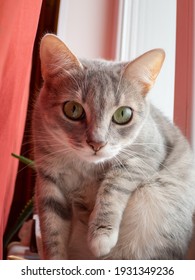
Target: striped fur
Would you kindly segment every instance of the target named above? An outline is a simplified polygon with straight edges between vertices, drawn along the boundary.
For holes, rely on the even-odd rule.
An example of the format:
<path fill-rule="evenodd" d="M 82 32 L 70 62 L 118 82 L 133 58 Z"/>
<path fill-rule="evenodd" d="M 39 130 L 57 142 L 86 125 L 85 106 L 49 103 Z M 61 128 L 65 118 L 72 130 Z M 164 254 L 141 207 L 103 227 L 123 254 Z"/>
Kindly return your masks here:
<path fill-rule="evenodd" d="M 188 143 L 177 128 L 166 119 L 147 99 L 147 93 L 154 83 L 164 59 L 164 52 L 160 50 L 154 50 L 147 53 L 130 63 L 122 63 L 97 60 L 78 60 L 62 42 L 55 35 L 46 35 L 42 40 L 40 50 L 41 61 L 44 83 L 35 105 L 33 117 L 33 128 L 34 152 L 37 172 L 36 195 L 36 206 L 40 219 L 43 247 L 43 259 L 179 259 L 184 258 L 192 235 L 193 227 L 192 219 L 195 206 L 195 179 L 193 173 L 193 164 L 192 153 Z M 83 106 L 85 114 L 81 120 L 73 121 L 67 118 L 62 110 L 66 101 L 75 101 Z M 129 106 L 132 110 L 133 116 L 130 122 L 124 125 L 118 125 L 113 120 L 113 115 L 120 106 Z M 96 145 L 102 149 L 93 150 L 93 145 Z"/>

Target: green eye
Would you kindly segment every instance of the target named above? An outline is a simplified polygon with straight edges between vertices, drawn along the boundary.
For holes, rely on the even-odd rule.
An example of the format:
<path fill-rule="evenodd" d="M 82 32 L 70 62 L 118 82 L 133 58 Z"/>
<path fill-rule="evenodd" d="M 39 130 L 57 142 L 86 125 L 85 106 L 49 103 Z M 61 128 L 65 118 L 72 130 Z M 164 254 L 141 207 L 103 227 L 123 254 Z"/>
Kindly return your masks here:
<path fill-rule="evenodd" d="M 123 106 L 123 107 L 118 108 L 115 112 L 112 118 L 113 122 L 120 125 L 124 125 L 131 121 L 133 114 L 132 108 L 128 107 Z"/>
<path fill-rule="evenodd" d="M 85 117 L 85 112 L 82 106 L 78 103 L 74 101 L 68 101 L 64 104 L 63 111 L 66 117 L 74 121 L 76 121 L 80 120 Z"/>

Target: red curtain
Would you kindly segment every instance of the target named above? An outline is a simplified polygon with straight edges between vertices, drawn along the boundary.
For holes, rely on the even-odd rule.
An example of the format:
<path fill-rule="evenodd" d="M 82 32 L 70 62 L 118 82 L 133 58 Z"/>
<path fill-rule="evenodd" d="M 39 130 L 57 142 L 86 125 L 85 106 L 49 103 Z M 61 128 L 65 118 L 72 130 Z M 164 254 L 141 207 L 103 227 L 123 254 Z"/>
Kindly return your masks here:
<path fill-rule="evenodd" d="M 2 240 L 8 217 L 13 195 L 18 163 L 15 159 L 11 157 L 11 153 L 14 152 L 19 154 L 23 135 L 29 92 L 29 87 L 32 55 L 33 47 L 41 8 L 42 0 L 0 0 L 0 240 L 0 260 L 2 257 Z"/>

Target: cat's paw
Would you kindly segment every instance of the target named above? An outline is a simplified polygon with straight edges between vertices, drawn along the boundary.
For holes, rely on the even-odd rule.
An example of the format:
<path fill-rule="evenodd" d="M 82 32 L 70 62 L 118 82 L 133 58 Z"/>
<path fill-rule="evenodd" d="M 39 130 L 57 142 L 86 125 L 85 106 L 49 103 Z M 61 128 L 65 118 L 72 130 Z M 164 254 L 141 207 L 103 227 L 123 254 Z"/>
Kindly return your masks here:
<path fill-rule="evenodd" d="M 116 230 L 104 227 L 100 227 L 95 229 L 92 229 L 90 226 L 88 236 L 88 244 L 89 248 L 95 257 L 102 257 L 108 254 L 111 250 L 116 244 L 118 239 L 118 231 Z"/>

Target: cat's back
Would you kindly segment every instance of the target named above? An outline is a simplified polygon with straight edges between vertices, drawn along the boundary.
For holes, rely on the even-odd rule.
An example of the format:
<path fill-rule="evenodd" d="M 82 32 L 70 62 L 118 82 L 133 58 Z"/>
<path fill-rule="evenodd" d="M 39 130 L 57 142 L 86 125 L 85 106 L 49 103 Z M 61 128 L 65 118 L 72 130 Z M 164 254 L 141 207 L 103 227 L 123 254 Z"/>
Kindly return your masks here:
<path fill-rule="evenodd" d="M 150 106 L 150 114 L 162 136 L 164 138 L 165 144 L 176 145 L 178 144 L 176 143 L 183 143 L 182 147 L 181 148 L 183 147 L 183 150 L 190 151 L 191 155 L 192 155 L 190 146 L 188 141 L 180 129 L 166 116 L 155 106 L 152 103 Z"/>

